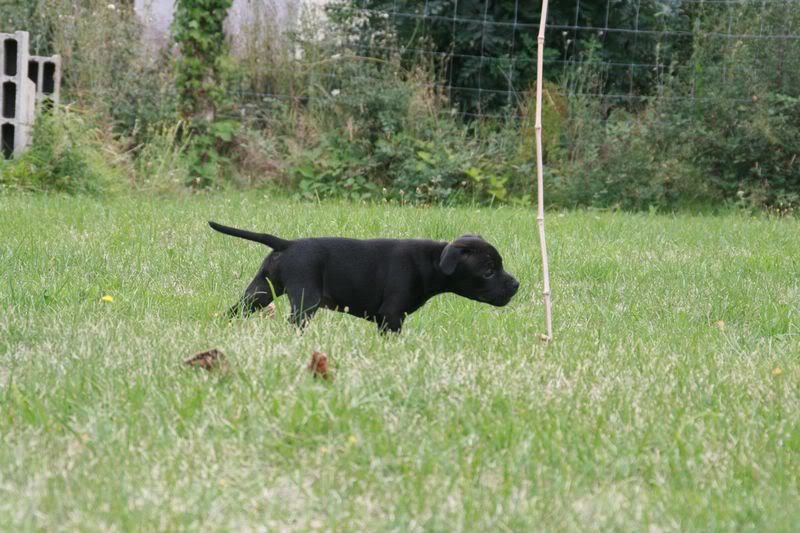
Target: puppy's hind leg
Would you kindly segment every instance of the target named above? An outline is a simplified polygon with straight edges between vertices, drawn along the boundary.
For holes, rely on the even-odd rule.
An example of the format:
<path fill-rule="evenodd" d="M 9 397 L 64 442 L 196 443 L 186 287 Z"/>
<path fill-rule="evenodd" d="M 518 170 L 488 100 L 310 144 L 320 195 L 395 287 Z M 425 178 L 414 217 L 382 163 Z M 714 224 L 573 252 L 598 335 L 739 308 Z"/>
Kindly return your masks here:
<path fill-rule="evenodd" d="M 262 269 L 258 273 L 250 283 L 241 299 L 228 310 L 228 317 L 231 318 L 238 316 L 246 317 L 256 311 L 269 305 L 272 301 L 283 293 L 282 288 L 277 284 L 271 283 Z"/>

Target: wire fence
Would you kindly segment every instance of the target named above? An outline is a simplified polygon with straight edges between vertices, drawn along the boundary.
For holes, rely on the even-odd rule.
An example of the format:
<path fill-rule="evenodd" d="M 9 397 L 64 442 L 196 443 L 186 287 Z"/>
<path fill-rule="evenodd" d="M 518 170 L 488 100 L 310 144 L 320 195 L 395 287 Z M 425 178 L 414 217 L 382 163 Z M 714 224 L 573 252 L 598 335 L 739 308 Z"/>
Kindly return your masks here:
<path fill-rule="evenodd" d="M 701 102 L 721 99 L 743 104 L 756 101 L 749 91 L 707 93 L 702 90 L 702 78 L 717 70 L 735 86 L 737 78 L 757 78 L 757 58 L 750 57 L 737 61 L 734 49 L 745 44 L 774 56 L 800 41 L 800 17 L 779 15 L 800 10 L 800 0 L 611 0 L 599 1 L 554 2 L 545 32 L 545 77 L 561 83 L 565 95 L 604 100 L 609 105 L 636 106 L 651 100 Z M 328 13 L 344 30 L 330 54 L 344 50 L 343 59 L 394 56 L 437 65 L 437 79 L 430 87 L 447 95 L 464 117 L 504 117 L 531 90 L 536 70 L 535 48 L 539 11 L 538 2 L 527 0 L 500 2 L 492 0 L 429 0 L 412 2 L 405 0 L 354 0 L 330 4 Z M 320 75 L 330 94 L 288 94 L 242 86 L 237 91 L 244 111 L 267 101 L 306 102 L 314 98 L 331 98 L 335 93 L 338 73 L 330 68 Z M 570 73 L 593 71 L 603 82 L 592 85 L 563 83 Z M 695 56 L 698 43 L 713 51 L 699 63 Z M 676 90 L 674 80 L 685 82 Z M 338 102 L 346 102 L 347 96 L 338 96 Z"/>

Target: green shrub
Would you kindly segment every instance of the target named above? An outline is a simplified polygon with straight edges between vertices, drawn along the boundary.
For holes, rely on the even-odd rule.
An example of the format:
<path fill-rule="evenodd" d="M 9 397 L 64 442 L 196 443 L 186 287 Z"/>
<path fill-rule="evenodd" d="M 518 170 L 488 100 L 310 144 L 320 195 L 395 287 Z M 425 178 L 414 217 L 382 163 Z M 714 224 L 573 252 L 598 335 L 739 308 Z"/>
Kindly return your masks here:
<path fill-rule="evenodd" d="M 93 115 L 62 107 L 49 113 L 39 114 L 33 132 L 32 144 L 18 159 L 0 162 L 0 183 L 4 188 L 34 190 L 47 190 L 71 193 L 97 193 L 118 188 L 125 183 L 129 168 L 127 159 L 108 132 L 98 126 Z"/>
<path fill-rule="evenodd" d="M 67 111 L 38 123 L 35 146 L 19 161 L 1 163 L 3 187 L 94 192 L 128 181 L 140 191 L 178 191 L 183 184 L 250 187 L 273 184 L 308 200 L 327 197 L 417 203 L 530 203 L 535 196 L 534 71 L 515 72 L 514 79 L 524 91 L 518 105 L 510 106 L 507 99 L 493 101 L 495 119 L 464 119 L 456 107 L 486 110 L 483 101 L 453 102 L 438 88 L 446 78 L 465 86 L 477 71 L 453 58 L 427 59 L 409 50 L 455 39 L 460 46 L 471 46 L 469 32 L 454 37 L 450 28 L 440 35 L 414 19 L 361 21 L 352 9 L 330 11 L 328 21 L 307 17 L 295 31 L 278 33 L 274 17 L 265 7 L 244 31 L 248 34 L 232 62 L 219 33 L 228 0 L 182 0 L 176 33 L 186 49 L 176 70 L 174 60 L 139 47 L 140 27 L 129 2 L 111 7 L 99 0 L 37 0 L 15 4 L 6 17 L 15 26 L 28 21 L 36 53 L 60 52 L 64 58 L 64 102 L 75 101 L 92 115 Z M 793 39 L 733 39 L 720 35 L 793 34 L 800 30 L 800 11 L 781 3 L 726 5 L 709 4 L 680 6 L 673 14 L 695 30 L 676 47 L 661 41 L 627 56 L 621 41 L 586 39 L 562 56 L 578 60 L 574 66 L 548 67 L 544 101 L 545 198 L 551 206 L 590 206 L 627 209 L 671 208 L 699 204 L 731 204 L 789 212 L 800 204 L 800 41 Z M 668 68 L 642 74 L 629 87 L 647 88 L 651 98 L 616 99 L 595 96 L 623 82 L 605 61 L 615 57 L 627 61 L 638 54 L 652 62 L 669 63 Z M 368 31 L 396 26 L 414 39 L 400 43 L 398 33 Z M 521 44 L 520 58 L 533 57 L 532 40 Z M 432 10 L 453 9 L 450 0 L 429 3 Z M 505 88 L 505 69 L 484 75 L 495 76 Z M 591 21 L 606 11 L 587 8 Z M 178 103 L 186 120 L 177 125 Z M 507 37 L 499 34 L 491 41 L 501 45 Z M 503 5 L 489 16 L 503 18 Z"/>
<path fill-rule="evenodd" d="M 770 94 L 753 103 L 710 102 L 701 105 L 697 112 L 704 117 L 694 124 L 691 141 L 696 157 L 707 166 L 709 184 L 721 199 L 738 202 L 749 207 L 758 206 L 785 209 L 800 205 L 800 117 L 800 98 L 778 94 Z"/>
<path fill-rule="evenodd" d="M 717 199 L 751 207 L 764 207 L 787 210 L 800 205 L 800 165 L 797 158 L 800 153 L 800 41 L 793 39 L 747 39 L 725 42 L 699 33 L 691 61 L 696 66 L 687 82 L 696 87 L 698 100 L 683 103 L 678 112 L 688 124 L 681 139 L 690 147 L 692 159 L 706 172 L 707 183 Z M 709 32 L 727 30 L 737 34 L 796 33 L 800 28 L 800 11 L 788 4 L 771 3 L 764 6 L 743 5 L 737 8 L 731 23 L 710 19 L 707 26 Z"/>
<path fill-rule="evenodd" d="M 41 44 L 36 51 L 43 54 L 57 53 L 62 56 L 63 89 L 65 99 L 79 104 L 82 109 L 90 109 L 108 116 L 127 104 L 118 98 L 132 88 L 131 83 L 142 83 L 149 51 L 141 46 L 142 27 L 135 13 L 131 2 L 111 2 L 104 0 L 37 0 L 33 18 L 40 21 L 41 34 L 36 36 Z"/>
<path fill-rule="evenodd" d="M 175 91 L 175 79 L 171 59 L 160 53 L 151 58 L 137 55 L 124 70 L 119 73 L 119 78 L 113 98 L 113 106 L 108 110 L 107 115 L 118 135 L 128 138 L 132 146 L 139 146 L 151 142 L 151 134 L 158 137 L 164 129 L 172 127 L 177 121 L 177 99 Z M 152 140 L 158 144 L 161 140 L 157 138 Z"/>
<path fill-rule="evenodd" d="M 669 207 L 730 202 L 749 206 L 789 209 L 800 201 L 800 173 L 795 156 L 800 152 L 800 43 L 794 40 L 719 39 L 719 33 L 757 34 L 781 21 L 781 28 L 800 27 L 800 14 L 786 6 L 770 4 L 762 9 L 749 6 L 726 7 L 733 16 L 720 18 L 720 8 L 712 6 L 696 15 L 706 32 L 718 34 L 712 37 L 697 29 L 691 56 L 685 65 L 676 65 L 661 77 L 657 96 L 625 107 L 611 100 L 586 95 L 601 93 L 607 76 L 603 65 L 597 58 L 598 48 L 590 48 L 579 67 L 567 70 L 561 85 L 569 95 L 566 125 L 562 130 L 563 149 L 547 160 L 547 197 L 557 205 L 645 209 L 652 206 Z"/>
<path fill-rule="evenodd" d="M 62 58 L 62 102 L 76 103 L 81 109 L 89 109 L 111 123 L 117 136 L 125 139 L 131 148 L 148 142 L 147 132 L 158 131 L 158 125 L 174 123 L 176 115 L 175 77 L 168 51 L 156 51 L 142 44 L 142 26 L 134 11 L 132 2 L 110 2 L 106 0 L 27 0 L 11 3 L 0 18 L 0 29 L 12 30 L 24 29 L 30 32 L 31 53 L 42 55 L 60 54 Z"/>
<path fill-rule="evenodd" d="M 533 182 L 532 165 L 511 159 L 517 151 L 515 145 L 508 150 L 493 148 L 496 137 L 484 142 L 469 134 L 464 127 L 451 122 L 449 128 L 441 128 L 428 135 L 414 135 L 407 131 L 379 139 L 374 143 L 348 141 L 338 134 L 325 135 L 322 142 L 314 148 L 305 151 L 291 167 L 301 196 L 310 199 L 325 197 L 345 197 L 358 200 L 390 199 L 403 202 L 450 204 L 467 201 L 476 202 L 528 202 L 533 191 L 529 189 Z"/>
<path fill-rule="evenodd" d="M 708 185 L 692 161 L 688 145 L 680 140 L 685 133 L 681 131 L 681 116 L 661 112 L 656 104 L 640 113 L 630 113 L 623 110 L 614 110 L 605 122 L 598 121 L 592 131 L 583 131 L 578 139 L 573 139 L 580 144 L 573 148 L 573 157 L 550 168 L 548 187 L 551 202 L 565 206 L 591 206 L 630 209 L 646 209 L 652 206 L 669 207 L 706 201 L 709 195 Z M 582 111 L 573 105 L 573 113 L 588 112 L 585 107 Z M 583 119 L 572 117 L 579 123 Z"/>
<path fill-rule="evenodd" d="M 284 188 L 288 186 L 284 170 L 286 157 L 282 150 L 284 149 L 280 140 L 275 133 L 267 129 L 260 128 L 255 125 L 245 124 L 238 131 L 233 143 L 234 147 L 231 159 L 237 170 L 231 177 L 234 185 L 241 188 L 250 188 L 268 185 L 278 185 Z"/>
<path fill-rule="evenodd" d="M 188 139 L 180 135 L 182 124 L 178 122 L 171 125 L 151 125 L 144 135 L 148 138 L 148 142 L 141 144 L 134 161 L 135 177 L 133 184 L 136 190 L 157 193 L 178 192 L 184 189 L 190 175 L 189 162 L 187 156 Z"/>
<path fill-rule="evenodd" d="M 309 107 L 292 112 L 285 118 L 296 127 L 277 126 L 292 142 L 300 140 L 300 147 L 288 154 L 287 173 L 303 198 L 344 197 L 359 200 L 394 200 L 413 203 L 456 203 L 462 201 L 509 201 L 518 179 L 514 165 L 520 152 L 518 124 L 512 122 L 499 127 L 495 124 L 478 133 L 478 123 L 465 124 L 458 115 L 453 114 L 446 97 L 434 89 L 434 75 L 423 66 L 406 72 L 398 62 L 386 61 L 374 62 L 343 53 L 334 60 L 325 64 L 328 76 L 318 74 L 320 83 L 310 85 Z"/>
<path fill-rule="evenodd" d="M 353 143 L 349 145 L 340 142 L 340 138 L 336 133 L 325 136 L 318 146 L 304 151 L 292 166 L 290 172 L 299 190 L 299 196 L 309 200 L 330 197 L 341 197 L 356 200 L 367 200 L 379 198 L 380 185 L 369 179 L 369 170 L 370 160 L 366 153 L 358 151 L 357 145 Z"/>

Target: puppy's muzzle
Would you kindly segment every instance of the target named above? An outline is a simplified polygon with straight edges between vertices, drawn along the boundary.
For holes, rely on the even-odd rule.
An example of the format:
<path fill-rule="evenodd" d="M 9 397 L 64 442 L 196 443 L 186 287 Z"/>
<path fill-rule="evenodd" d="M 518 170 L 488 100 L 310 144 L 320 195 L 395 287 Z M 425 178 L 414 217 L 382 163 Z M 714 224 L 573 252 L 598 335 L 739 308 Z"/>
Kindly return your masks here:
<path fill-rule="evenodd" d="M 503 283 L 502 290 L 498 296 L 488 301 L 492 305 L 500 307 L 508 304 L 513 297 L 518 291 L 520 284 L 518 280 L 509 274 L 506 274 L 506 278 Z"/>

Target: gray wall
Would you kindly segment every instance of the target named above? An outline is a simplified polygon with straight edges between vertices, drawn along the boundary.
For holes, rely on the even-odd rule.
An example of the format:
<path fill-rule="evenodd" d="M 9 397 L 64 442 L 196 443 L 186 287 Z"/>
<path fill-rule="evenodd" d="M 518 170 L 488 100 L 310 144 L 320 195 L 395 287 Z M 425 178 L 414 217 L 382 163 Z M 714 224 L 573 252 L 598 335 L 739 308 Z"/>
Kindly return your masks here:
<path fill-rule="evenodd" d="M 283 30 L 292 27 L 297 21 L 300 13 L 304 7 L 317 7 L 325 4 L 328 0 L 234 0 L 226 24 L 226 28 L 236 46 L 242 25 L 261 15 L 269 23 L 275 24 L 277 28 Z M 134 7 L 136 12 L 145 24 L 144 38 L 147 42 L 159 46 L 166 42 L 169 32 L 169 27 L 172 20 L 175 0 L 134 0 Z"/>

